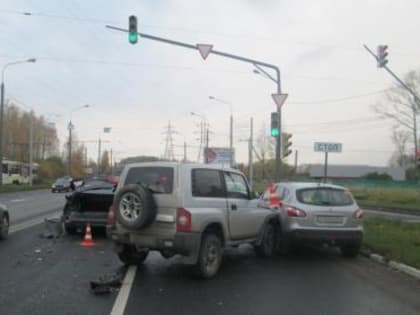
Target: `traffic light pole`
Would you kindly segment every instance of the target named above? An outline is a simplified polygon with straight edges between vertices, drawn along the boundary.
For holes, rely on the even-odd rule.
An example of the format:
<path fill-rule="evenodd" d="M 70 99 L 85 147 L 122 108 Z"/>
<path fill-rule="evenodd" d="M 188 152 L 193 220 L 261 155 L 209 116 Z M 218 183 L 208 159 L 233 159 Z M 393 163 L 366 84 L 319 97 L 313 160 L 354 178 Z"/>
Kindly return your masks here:
<path fill-rule="evenodd" d="M 280 71 L 278 67 L 274 65 L 268 63 L 245 57 L 224 52 L 211 49 L 209 53 L 223 57 L 240 61 L 252 64 L 259 69 L 262 67 L 268 68 L 274 70 L 276 74 L 275 78 L 268 76 L 276 83 L 277 87 L 277 94 L 281 94 L 281 88 Z M 194 45 L 164 38 L 151 35 L 143 33 L 137 32 L 140 37 L 165 43 L 178 46 L 195 50 L 199 50 L 198 45 Z M 275 176 L 275 180 L 278 182 L 280 178 L 280 168 L 281 160 L 280 156 L 281 144 L 280 135 L 276 140 L 276 159 Z M 106 25 L 107 28 L 118 31 L 129 33 L 129 30 L 109 25 Z M 277 105 L 277 110 L 279 118 L 279 129 L 281 135 L 281 107 Z"/>
<path fill-rule="evenodd" d="M 385 64 L 380 68 L 384 68 L 397 82 L 413 96 L 415 105 L 414 104 L 412 105 L 413 117 L 413 123 L 414 145 L 414 161 L 416 169 L 416 177 L 418 177 L 418 171 L 419 163 L 417 155 L 418 151 L 418 147 L 417 126 L 417 118 L 416 120 L 417 111 L 416 104 L 418 108 L 419 106 L 420 108 L 420 100 L 416 93 L 404 82 Z M 366 50 L 378 61 L 378 57 L 372 50 L 367 47 L 367 45 L 363 45 Z"/>

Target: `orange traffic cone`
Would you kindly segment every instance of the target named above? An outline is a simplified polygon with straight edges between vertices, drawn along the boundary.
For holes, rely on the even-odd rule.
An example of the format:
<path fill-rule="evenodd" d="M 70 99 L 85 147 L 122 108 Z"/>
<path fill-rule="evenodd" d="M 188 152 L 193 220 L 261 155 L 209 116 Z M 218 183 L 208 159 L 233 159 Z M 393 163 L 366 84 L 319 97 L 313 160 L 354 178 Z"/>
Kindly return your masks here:
<path fill-rule="evenodd" d="M 88 247 L 94 246 L 95 244 L 92 238 L 91 228 L 90 223 L 87 223 L 84 239 L 80 244 L 81 246 Z"/>
<path fill-rule="evenodd" d="M 269 197 L 269 201 L 270 207 L 279 208 L 280 206 L 281 201 L 276 191 L 276 189 L 274 183 L 271 183 L 269 189 L 270 196 Z"/>

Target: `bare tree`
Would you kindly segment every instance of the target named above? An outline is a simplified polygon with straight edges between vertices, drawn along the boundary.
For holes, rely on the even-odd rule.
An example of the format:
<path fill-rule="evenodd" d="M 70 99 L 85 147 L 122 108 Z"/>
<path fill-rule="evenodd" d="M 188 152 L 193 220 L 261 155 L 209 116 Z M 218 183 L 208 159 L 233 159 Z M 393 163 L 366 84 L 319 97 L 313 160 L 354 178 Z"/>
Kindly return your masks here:
<path fill-rule="evenodd" d="M 419 102 L 405 89 L 398 85 L 397 85 L 387 91 L 386 95 L 383 101 L 377 104 L 373 107 L 380 117 L 391 119 L 395 122 L 393 141 L 397 146 L 397 152 L 401 152 L 401 145 L 400 141 L 405 139 L 406 143 L 411 136 L 413 140 L 414 148 L 412 155 L 416 157 L 418 147 L 417 138 L 417 122 L 416 116 L 419 112 L 420 106 Z M 420 95 L 420 71 L 411 71 L 405 76 L 404 81 L 408 87 L 414 91 L 416 95 Z"/>
<path fill-rule="evenodd" d="M 395 151 L 391 157 L 390 162 L 390 166 L 395 167 L 401 167 L 406 168 L 413 165 L 413 157 L 407 153 L 407 143 L 409 142 L 410 134 L 408 131 L 399 129 L 394 127 L 392 136 L 392 140 L 395 146 Z"/>
<path fill-rule="evenodd" d="M 267 159 L 272 159 L 274 156 L 274 151 L 275 143 L 272 138 L 268 135 L 268 131 L 266 128 L 265 124 L 263 124 L 260 129 L 254 145 L 254 150 L 258 159 L 259 159 L 262 164 L 262 179 L 266 179 L 266 171 L 265 164 Z"/>

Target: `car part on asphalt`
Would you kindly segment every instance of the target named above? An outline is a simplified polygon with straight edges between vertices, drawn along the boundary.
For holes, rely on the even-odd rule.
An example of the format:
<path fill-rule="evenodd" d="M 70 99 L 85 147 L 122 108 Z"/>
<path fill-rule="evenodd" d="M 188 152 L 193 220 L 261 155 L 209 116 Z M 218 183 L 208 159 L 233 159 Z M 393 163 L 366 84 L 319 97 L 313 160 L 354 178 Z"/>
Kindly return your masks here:
<path fill-rule="evenodd" d="M 115 197 L 115 205 L 117 220 L 120 224 L 127 228 L 135 230 L 147 227 L 153 222 L 156 216 L 156 204 L 152 192 L 141 185 L 133 184 L 125 186 L 119 190 Z"/>
<path fill-rule="evenodd" d="M 45 238 L 58 238 L 62 236 L 63 234 L 63 228 L 62 219 L 60 218 L 47 218 L 45 219 L 44 220 L 44 231 L 42 235 Z"/>
<path fill-rule="evenodd" d="M 121 286 L 127 267 L 123 266 L 119 268 L 113 273 L 110 273 L 99 276 L 96 280 L 90 281 L 90 290 L 93 294 L 98 295 L 102 295 L 111 293 L 113 288 L 117 288 Z"/>

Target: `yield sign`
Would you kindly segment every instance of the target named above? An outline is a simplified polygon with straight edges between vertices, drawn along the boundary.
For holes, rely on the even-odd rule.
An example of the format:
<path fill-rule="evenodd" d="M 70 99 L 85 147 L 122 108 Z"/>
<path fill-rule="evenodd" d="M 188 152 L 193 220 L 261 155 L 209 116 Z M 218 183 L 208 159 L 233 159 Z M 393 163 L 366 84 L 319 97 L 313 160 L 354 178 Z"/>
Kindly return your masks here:
<path fill-rule="evenodd" d="M 197 49 L 199 50 L 200 54 L 204 60 L 205 60 L 210 53 L 213 47 L 213 45 L 205 44 L 196 44 Z"/>
<path fill-rule="evenodd" d="M 272 94 L 272 97 L 277 106 L 280 107 L 283 105 L 286 100 L 288 96 L 288 94 L 283 94 L 284 93 L 280 94 Z"/>

